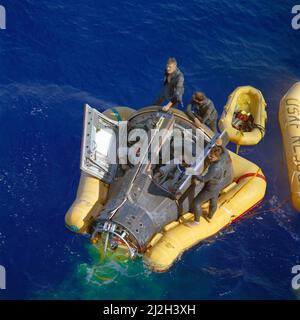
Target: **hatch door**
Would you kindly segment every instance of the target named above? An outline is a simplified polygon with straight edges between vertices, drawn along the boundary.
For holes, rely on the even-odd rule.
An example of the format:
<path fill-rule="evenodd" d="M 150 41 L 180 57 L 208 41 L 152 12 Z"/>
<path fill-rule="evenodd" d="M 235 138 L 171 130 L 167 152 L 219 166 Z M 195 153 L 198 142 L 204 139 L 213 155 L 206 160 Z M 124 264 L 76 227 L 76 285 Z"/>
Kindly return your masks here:
<path fill-rule="evenodd" d="M 117 152 L 118 122 L 112 120 L 87 104 L 85 106 L 82 142 L 81 159 L 81 170 L 109 184 L 113 181 L 117 171 Z"/>

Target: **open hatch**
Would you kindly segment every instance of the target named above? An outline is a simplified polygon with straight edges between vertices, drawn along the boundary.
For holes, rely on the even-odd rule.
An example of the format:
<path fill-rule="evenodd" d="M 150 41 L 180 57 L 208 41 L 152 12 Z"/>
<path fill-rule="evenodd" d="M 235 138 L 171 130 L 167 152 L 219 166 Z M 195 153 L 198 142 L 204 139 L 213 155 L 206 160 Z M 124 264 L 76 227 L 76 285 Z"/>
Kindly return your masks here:
<path fill-rule="evenodd" d="M 96 177 L 109 184 L 113 181 L 117 171 L 117 159 L 116 152 L 117 148 L 118 126 L 118 122 L 112 120 L 87 104 L 86 103 L 85 108 L 81 155 L 81 170 L 95 177 Z"/>

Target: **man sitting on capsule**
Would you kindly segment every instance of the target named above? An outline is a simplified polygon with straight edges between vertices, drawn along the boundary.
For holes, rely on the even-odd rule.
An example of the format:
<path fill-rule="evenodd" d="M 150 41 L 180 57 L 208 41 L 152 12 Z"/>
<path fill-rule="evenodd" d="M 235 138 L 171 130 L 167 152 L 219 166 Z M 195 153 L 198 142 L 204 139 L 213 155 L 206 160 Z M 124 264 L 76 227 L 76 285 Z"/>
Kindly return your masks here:
<path fill-rule="evenodd" d="M 217 204 L 219 195 L 222 190 L 231 183 L 233 179 L 232 164 L 228 151 L 225 147 L 222 146 L 223 142 L 220 138 L 216 140 L 216 144 L 210 151 L 208 155 L 208 159 L 209 165 L 207 173 L 204 176 L 200 175 L 195 175 L 194 178 L 204 184 L 202 189 L 195 198 L 193 204 L 195 218 L 193 223 L 187 223 L 188 226 L 193 226 L 199 224 L 202 213 L 201 205 L 208 201 L 210 202 L 209 207 L 209 212 L 207 218 L 212 219 L 217 209 Z"/>
<path fill-rule="evenodd" d="M 175 193 L 177 189 L 179 183 L 186 173 L 186 169 L 190 165 L 183 160 L 181 164 L 175 164 L 175 160 L 174 159 L 169 162 L 169 163 L 162 166 L 159 169 L 154 176 L 154 179 L 164 188 L 173 193 Z"/>
<path fill-rule="evenodd" d="M 197 91 L 192 96 L 190 104 L 187 107 L 186 112 L 189 117 L 193 120 L 195 124 L 198 128 L 201 126 L 201 122 L 207 125 L 212 131 L 216 133 L 217 131 L 217 124 L 218 114 L 212 101 L 208 98 L 206 96 L 203 92 Z"/>
<path fill-rule="evenodd" d="M 178 103 L 182 104 L 182 98 L 184 91 L 184 77 L 182 73 L 177 66 L 177 62 L 175 58 L 169 58 L 167 62 L 166 67 L 164 79 L 164 86 L 162 90 L 157 98 L 153 104 L 159 106 L 166 100 L 170 100 L 167 104 L 162 107 L 162 111 L 167 112 L 173 107 L 178 107 Z"/>

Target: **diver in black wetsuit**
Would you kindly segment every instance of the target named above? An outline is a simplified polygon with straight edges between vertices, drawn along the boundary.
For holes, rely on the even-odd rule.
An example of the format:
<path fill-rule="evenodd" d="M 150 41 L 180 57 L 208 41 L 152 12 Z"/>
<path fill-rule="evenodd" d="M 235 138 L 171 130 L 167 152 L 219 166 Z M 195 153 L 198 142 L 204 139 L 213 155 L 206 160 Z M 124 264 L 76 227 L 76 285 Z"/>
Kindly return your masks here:
<path fill-rule="evenodd" d="M 164 87 L 155 101 L 154 104 L 159 106 L 166 100 L 170 100 L 166 105 L 162 107 L 162 111 L 168 112 L 170 108 L 179 106 L 177 105 L 182 103 L 182 98 L 184 91 L 184 77 L 182 73 L 177 66 L 177 62 L 175 58 L 169 58 L 167 62 L 165 74 L 164 79 Z"/>
<path fill-rule="evenodd" d="M 195 92 L 192 96 L 190 104 L 187 106 L 186 113 L 195 123 L 196 127 L 200 127 L 202 123 L 206 124 L 210 129 L 216 133 L 217 131 L 217 124 L 218 114 L 212 101 L 206 97 L 204 93 L 202 92 Z"/>
<path fill-rule="evenodd" d="M 210 202 L 208 218 L 212 219 L 213 216 L 217 209 L 217 204 L 219 195 L 222 190 L 223 189 L 232 182 L 233 175 L 232 172 L 232 165 L 230 157 L 228 151 L 220 145 L 217 145 L 213 147 L 208 156 L 209 163 L 209 167 L 207 173 L 203 176 L 193 176 L 198 180 L 205 184 L 203 188 L 194 199 L 193 207 L 194 207 L 195 218 L 194 223 L 188 225 L 192 225 L 199 224 L 200 218 L 202 214 L 202 210 L 201 205 L 209 200 Z"/>

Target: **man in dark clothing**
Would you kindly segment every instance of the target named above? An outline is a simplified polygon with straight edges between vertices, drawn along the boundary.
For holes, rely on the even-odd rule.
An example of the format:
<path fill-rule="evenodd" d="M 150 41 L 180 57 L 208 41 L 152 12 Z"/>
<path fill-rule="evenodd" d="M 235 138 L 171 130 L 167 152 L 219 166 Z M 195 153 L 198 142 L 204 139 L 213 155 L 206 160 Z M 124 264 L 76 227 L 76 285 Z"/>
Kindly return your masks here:
<path fill-rule="evenodd" d="M 182 164 L 175 164 L 175 162 L 173 158 L 168 164 L 161 166 L 159 170 L 155 175 L 154 177 L 159 184 L 166 189 L 172 192 L 176 192 L 178 185 L 183 177 L 186 173 L 186 169 L 189 165 L 183 160 Z M 161 179 L 160 181 L 158 180 Z"/>
<path fill-rule="evenodd" d="M 193 120 L 194 120 L 196 126 L 199 127 L 201 126 L 201 122 L 207 125 L 212 131 L 217 132 L 217 124 L 218 114 L 212 101 L 206 97 L 204 93 L 202 92 L 195 92 L 192 96 L 191 102 L 190 103 L 187 107 L 186 114 Z"/>
<path fill-rule="evenodd" d="M 194 208 L 195 218 L 194 223 L 188 225 L 195 225 L 199 224 L 200 219 L 202 212 L 201 205 L 209 200 L 210 202 L 208 218 L 212 219 L 213 216 L 217 209 L 217 204 L 219 195 L 222 190 L 223 189 L 232 182 L 233 177 L 232 170 L 232 166 L 230 157 L 227 151 L 222 147 L 217 145 L 213 147 L 208 156 L 209 163 L 209 167 L 207 173 L 203 176 L 195 176 L 195 178 L 205 184 L 203 188 L 195 198 L 193 204 Z"/>
<path fill-rule="evenodd" d="M 154 103 L 154 105 L 160 105 L 166 100 L 170 100 L 167 104 L 162 107 L 162 111 L 167 112 L 172 107 L 178 107 L 178 103 L 182 104 L 182 98 L 184 91 L 184 77 L 182 73 L 177 66 L 177 62 L 175 58 L 169 58 L 167 62 L 165 74 L 164 79 L 164 87 Z"/>

